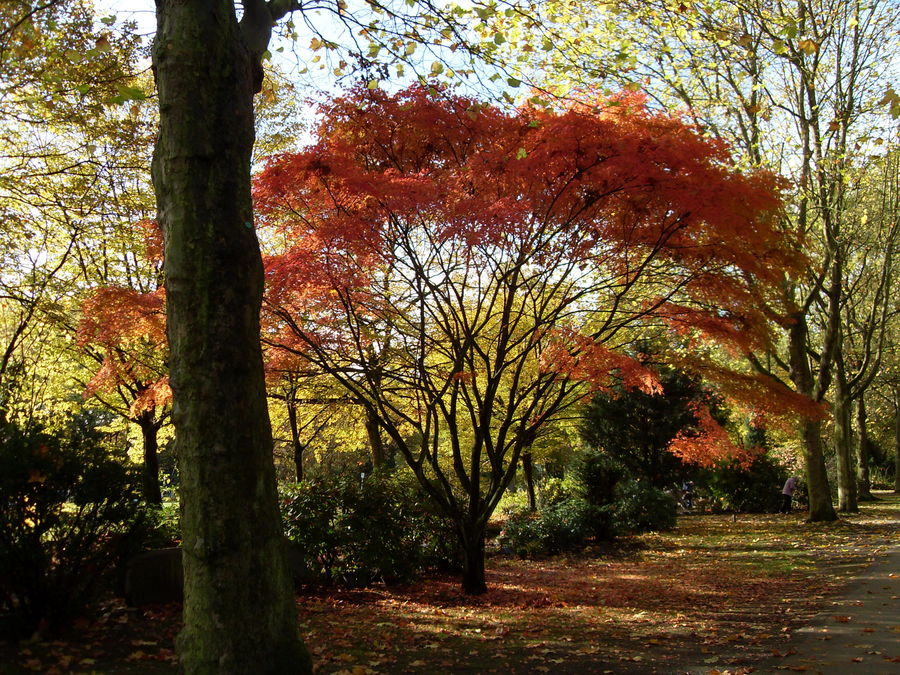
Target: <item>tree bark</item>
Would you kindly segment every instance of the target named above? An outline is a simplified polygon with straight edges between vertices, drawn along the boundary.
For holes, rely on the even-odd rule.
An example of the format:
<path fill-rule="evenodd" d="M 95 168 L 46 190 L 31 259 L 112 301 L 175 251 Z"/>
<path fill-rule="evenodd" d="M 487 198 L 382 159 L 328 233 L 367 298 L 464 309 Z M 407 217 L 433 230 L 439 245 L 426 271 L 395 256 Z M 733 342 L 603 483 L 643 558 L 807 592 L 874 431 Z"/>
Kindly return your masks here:
<path fill-rule="evenodd" d="M 259 52 L 248 47 L 236 20 L 232 0 L 157 0 L 158 30 L 152 53 L 160 104 L 160 128 L 153 163 L 153 180 L 164 234 L 170 368 L 177 453 L 182 482 L 181 493 L 185 600 L 184 627 L 178 642 L 182 668 L 187 673 L 311 673 L 311 661 L 298 636 L 295 605 L 282 537 L 259 339 L 259 312 L 263 282 L 261 258 L 254 230 L 250 188 L 250 160 L 254 137 L 253 99 L 260 82 Z"/>
<path fill-rule="evenodd" d="M 804 419 L 800 422 L 803 447 L 805 470 L 809 502 L 808 521 L 813 522 L 827 522 L 837 520 L 837 514 L 833 506 L 822 446 L 821 425 L 820 420 Z M 797 391 L 812 398 L 815 392 L 815 387 L 806 351 L 807 347 L 807 327 L 805 314 L 798 313 L 792 316 L 793 322 L 789 334 L 789 345 L 791 372 L 791 378 Z"/>
<path fill-rule="evenodd" d="M 525 479 L 528 497 L 528 509 L 533 512 L 537 510 L 536 494 L 535 489 L 533 471 L 533 459 L 531 453 L 526 451 L 522 455 L 522 466 Z"/>
<path fill-rule="evenodd" d="M 466 594 L 475 595 L 480 595 L 487 592 L 484 563 L 485 553 L 485 534 L 483 528 L 469 527 L 462 535 L 461 540 L 463 552 L 463 568 L 462 589 Z"/>
<path fill-rule="evenodd" d="M 290 430 L 296 481 L 301 482 L 304 476 L 303 465 L 303 456 L 305 448 L 300 439 L 296 408 L 297 404 L 293 389 L 286 399 L 286 403 Z"/>
<path fill-rule="evenodd" d="M 852 436 L 850 392 L 848 390 L 841 349 L 839 346 L 835 362 L 836 375 L 833 402 L 834 430 L 834 440 L 837 468 L 838 506 L 839 512 L 850 513 L 858 512 L 856 488 L 856 477 L 852 465 Z"/>
<path fill-rule="evenodd" d="M 895 461 L 895 483 L 894 492 L 900 494 L 900 388 L 894 389 L 894 439 Z"/>
<path fill-rule="evenodd" d="M 857 423 L 858 437 L 857 488 L 859 501 L 877 501 L 871 491 L 871 484 L 869 462 L 870 464 L 870 441 L 868 436 L 867 415 L 865 400 L 865 394 L 861 393 L 857 400 Z"/>
<path fill-rule="evenodd" d="M 366 410 L 365 427 L 369 442 L 373 467 L 376 472 L 385 465 L 386 458 L 383 439 L 381 434 L 381 430 L 377 413 L 374 411 Z"/>
<path fill-rule="evenodd" d="M 146 503 L 158 506 L 162 504 L 162 497 L 159 482 L 158 437 L 159 425 L 154 419 L 154 413 L 146 410 L 136 421 L 141 430 L 143 450 L 142 483 L 142 492 Z"/>

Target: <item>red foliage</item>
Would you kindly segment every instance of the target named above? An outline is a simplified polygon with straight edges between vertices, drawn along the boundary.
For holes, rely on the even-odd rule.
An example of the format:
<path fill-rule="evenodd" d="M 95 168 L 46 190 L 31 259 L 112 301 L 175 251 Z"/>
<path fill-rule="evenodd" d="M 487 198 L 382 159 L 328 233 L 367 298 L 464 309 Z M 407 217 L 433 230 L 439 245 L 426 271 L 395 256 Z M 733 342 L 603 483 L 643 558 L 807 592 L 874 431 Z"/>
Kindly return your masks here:
<path fill-rule="evenodd" d="M 128 413 L 133 419 L 145 411 L 164 406 L 171 402 L 171 393 L 164 365 L 167 348 L 165 317 L 165 293 L 163 287 L 152 293 L 141 293 L 129 288 L 106 287 L 97 290 L 83 305 L 83 315 L 77 332 L 77 344 L 84 348 L 90 345 L 102 352 L 104 358 L 101 366 L 87 385 L 83 396 L 87 398 L 104 391 L 112 391 L 121 385 L 133 393 Z"/>
<path fill-rule="evenodd" d="M 695 424 L 689 431 L 685 430 L 678 433 L 668 446 L 669 452 L 686 461 L 703 466 L 709 467 L 728 459 L 737 459 L 742 466 L 748 467 L 759 452 L 759 448 L 744 448 L 733 443 L 728 433 L 712 416 L 708 406 L 696 403 L 691 406 L 696 420 Z"/>
<path fill-rule="evenodd" d="M 560 112 L 528 108 L 509 113 L 449 92 L 414 86 L 396 95 L 361 88 L 327 106 L 317 143 L 304 152 L 273 157 L 255 183 L 254 196 L 262 227 L 273 228 L 288 250 L 267 260 L 267 302 L 281 317 L 271 325 L 282 345 L 337 345 L 349 337 L 342 328 L 349 309 L 366 312 L 375 324 L 385 307 L 373 281 L 412 250 L 455 251 L 476 266 L 509 258 L 545 270 L 544 293 L 558 274 L 561 312 L 552 318 L 535 315 L 531 344 L 540 344 L 540 370 L 607 388 L 611 375 L 647 392 L 660 386 L 650 371 L 609 345 L 620 328 L 651 320 L 662 321 L 675 331 L 729 344 L 737 353 L 766 343 L 768 317 L 756 305 L 760 295 L 799 260 L 778 226 L 780 180 L 767 172 L 738 173 L 723 142 L 703 137 L 689 123 L 649 111 L 640 99 L 626 95 L 613 100 L 587 100 Z M 717 426 L 706 425 L 703 436 L 680 439 L 672 449 L 686 456 L 704 456 L 700 441 L 726 447 Z M 350 337 L 362 348 L 367 337 L 358 333 Z M 456 376 L 452 381 L 464 387 L 468 380 Z"/>

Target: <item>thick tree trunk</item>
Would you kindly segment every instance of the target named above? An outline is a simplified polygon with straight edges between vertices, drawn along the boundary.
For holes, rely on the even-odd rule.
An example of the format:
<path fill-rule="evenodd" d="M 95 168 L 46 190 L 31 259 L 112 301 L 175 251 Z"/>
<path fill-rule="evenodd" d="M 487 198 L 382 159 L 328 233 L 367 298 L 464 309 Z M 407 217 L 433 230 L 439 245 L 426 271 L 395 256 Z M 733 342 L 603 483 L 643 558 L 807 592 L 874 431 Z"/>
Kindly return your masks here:
<path fill-rule="evenodd" d="M 808 522 L 827 522 L 837 520 L 837 514 L 832 503 L 822 445 L 821 422 L 806 420 L 801 423 L 801 430 L 804 452 L 804 462 L 809 502 Z"/>
<path fill-rule="evenodd" d="M 523 474 L 525 479 L 528 497 L 528 507 L 530 511 L 537 511 L 537 506 L 536 495 L 533 472 L 533 459 L 530 452 L 522 452 L 522 462 Z"/>
<path fill-rule="evenodd" d="M 162 497 L 159 482 L 158 437 L 159 424 L 154 420 L 154 414 L 149 411 L 142 414 L 136 421 L 142 432 L 143 455 L 142 478 L 142 492 L 146 503 L 154 505 L 161 505 Z"/>
<path fill-rule="evenodd" d="M 861 393 L 857 401 L 857 424 L 858 438 L 857 479 L 858 501 L 877 501 L 871 491 L 871 484 L 869 462 L 870 464 L 870 441 L 868 436 L 867 415 L 864 393 Z"/>
<path fill-rule="evenodd" d="M 260 71 L 257 57 L 246 46 L 236 22 L 232 0 L 157 0 L 158 31 L 152 52 L 160 104 L 160 127 L 153 165 L 153 179 L 164 236 L 170 366 L 177 453 L 181 478 L 184 578 L 184 627 L 178 641 L 181 663 L 185 673 L 224 674 L 311 672 L 311 662 L 299 639 L 294 598 L 287 567 L 278 506 L 259 337 L 259 312 L 263 280 L 260 254 L 254 230 L 250 190 L 250 156 L 254 138 L 253 101 Z"/>
<path fill-rule="evenodd" d="M 485 557 L 485 534 L 483 528 L 479 531 L 473 527 L 467 527 L 461 538 L 463 553 L 463 569 L 462 588 L 465 593 L 472 595 L 480 595 L 486 593 L 487 589 L 485 577 L 484 561 Z"/>
<path fill-rule="evenodd" d="M 824 522 L 837 520 L 837 513 L 833 507 L 822 445 L 821 422 L 817 420 L 803 419 L 801 425 L 805 470 L 809 504 L 808 521 L 813 522 Z M 805 315 L 796 314 L 789 335 L 789 347 L 791 367 L 791 378 L 797 391 L 807 396 L 813 397 L 815 387 L 806 352 L 807 344 L 807 329 Z"/>

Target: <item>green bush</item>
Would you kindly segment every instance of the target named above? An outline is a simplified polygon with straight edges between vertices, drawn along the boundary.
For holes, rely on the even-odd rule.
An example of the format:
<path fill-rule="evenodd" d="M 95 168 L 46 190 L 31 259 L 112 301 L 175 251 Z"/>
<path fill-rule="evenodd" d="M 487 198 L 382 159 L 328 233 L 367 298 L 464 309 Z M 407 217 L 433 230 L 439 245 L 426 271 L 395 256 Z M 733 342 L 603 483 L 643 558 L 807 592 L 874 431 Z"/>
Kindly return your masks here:
<path fill-rule="evenodd" d="M 579 497 L 574 497 L 556 503 L 536 512 L 523 510 L 510 513 L 501 536 L 501 547 L 506 548 L 523 557 L 532 557 L 538 555 L 550 555 L 581 548 L 589 537 L 608 538 L 611 532 L 610 508 L 596 506 Z"/>
<path fill-rule="evenodd" d="M 138 474 L 112 457 L 93 431 L 72 421 L 63 432 L 55 433 L 8 424 L 0 425 L 0 571 L 0 617 L 13 637 L 27 636 L 39 626 L 52 631 L 84 609 L 113 577 L 112 573 L 122 560 L 139 549 L 146 532 L 146 520 L 140 498 Z"/>
<path fill-rule="evenodd" d="M 616 489 L 616 500 L 613 507 L 613 526 L 617 532 L 638 533 L 650 531 L 671 530 L 676 524 L 676 504 L 673 496 L 643 481 L 630 480 L 618 485 Z"/>
<path fill-rule="evenodd" d="M 285 489 L 282 504 L 285 533 L 303 553 L 306 569 L 298 576 L 315 583 L 363 586 L 377 581 L 394 582 L 409 580 L 426 567 L 438 566 L 443 567 L 456 566 L 459 558 L 454 534 L 447 521 L 430 511 L 426 497 L 410 482 L 374 475 L 361 482 L 357 477 L 316 477 Z"/>
<path fill-rule="evenodd" d="M 737 462 L 724 463 L 708 471 L 703 480 L 714 502 L 716 508 L 720 510 L 754 513 L 776 512 L 781 502 L 781 490 L 788 476 L 786 468 L 776 462 L 768 454 L 762 454 L 748 467 L 743 467 Z"/>
<path fill-rule="evenodd" d="M 615 489 L 617 485 L 624 477 L 625 471 L 621 464 L 606 453 L 593 451 L 582 455 L 574 464 L 573 471 L 585 499 L 591 504 L 598 506 L 604 506 L 615 502 Z"/>

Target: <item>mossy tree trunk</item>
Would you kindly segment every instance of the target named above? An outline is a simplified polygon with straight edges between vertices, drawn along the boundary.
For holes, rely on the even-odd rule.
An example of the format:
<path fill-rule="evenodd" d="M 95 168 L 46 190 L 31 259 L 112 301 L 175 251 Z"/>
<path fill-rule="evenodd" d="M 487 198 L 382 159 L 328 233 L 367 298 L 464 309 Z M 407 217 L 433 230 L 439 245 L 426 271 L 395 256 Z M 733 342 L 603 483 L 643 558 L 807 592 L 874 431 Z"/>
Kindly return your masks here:
<path fill-rule="evenodd" d="M 184 627 L 179 639 L 180 660 L 185 673 L 310 673 L 311 663 L 298 635 L 295 604 L 283 546 L 259 338 L 259 311 L 263 286 L 262 263 L 254 229 L 250 190 L 250 160 L 254 137 L 253 97 L 261 83 L 260 58 L 275 19 L 265 2 L 244 1 L 244 19 L 239 27 L 232 0 L 157 0 L 158 30 L 152 53 L 160 104 L 160 127 L 153 165 L 153 178 L 164 239 L 171 382 L 177 453 L 181 478 L 181 514 L 185 584 Z"/>
<path fill-rule="evenodd" d="M 809 500 L 809 509 L 808 520 L 812 522 L 825 522 L 837 520 L 837 514 L 833 506 L 822 444 L 821 421 L 812 419 L 805 419 L 800 422 L 805 470 Z M 825 388 L 815 382 L 807 353 L 808 331 L 805 313 L 798 312 L 791 317 L 793 321 L 789 334 L 789 343 L 791 374 L 792 381 L 797 391 L 817 400 L 816 394 Z"/>

